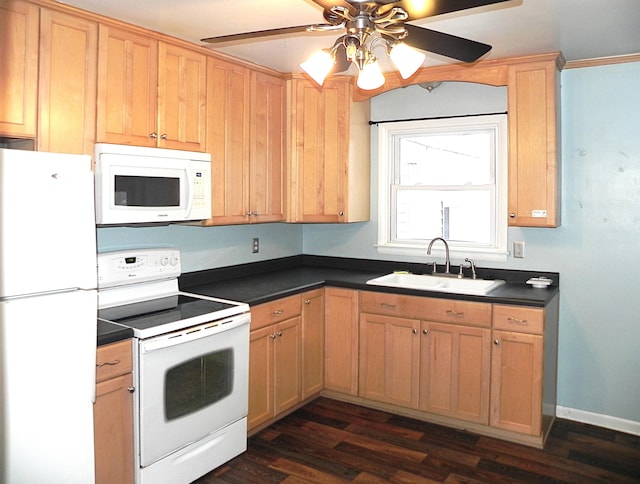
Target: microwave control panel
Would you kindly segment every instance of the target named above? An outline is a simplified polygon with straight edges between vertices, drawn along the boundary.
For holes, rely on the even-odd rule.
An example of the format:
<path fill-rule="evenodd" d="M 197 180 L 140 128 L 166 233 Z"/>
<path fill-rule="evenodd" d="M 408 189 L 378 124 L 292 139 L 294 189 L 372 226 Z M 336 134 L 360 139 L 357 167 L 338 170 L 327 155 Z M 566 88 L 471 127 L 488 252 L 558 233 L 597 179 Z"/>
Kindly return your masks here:
<path fill-rule="evenodd" d="M 138 249 L 108 252 L 98 254 L 98 287 L 102 288 L 149 281 L 177 278 L 181 272 L 180 252 L 176 249 L 166 248 L 156 248 L 152 249 Z"/>

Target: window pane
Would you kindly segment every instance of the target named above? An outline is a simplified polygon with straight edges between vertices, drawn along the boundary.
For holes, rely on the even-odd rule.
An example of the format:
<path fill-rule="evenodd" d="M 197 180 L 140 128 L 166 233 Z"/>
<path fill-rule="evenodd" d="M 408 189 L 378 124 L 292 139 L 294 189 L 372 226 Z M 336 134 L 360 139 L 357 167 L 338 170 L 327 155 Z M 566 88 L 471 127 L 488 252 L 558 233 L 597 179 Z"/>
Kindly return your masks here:
<path fill-rule="evenodd" d="M 396 192 L 396 214 L 396 241 L 429 240 L 435 237 L 443 237 L 448 240 L 466 243 L 487 244 L 491 242 L 491 210 L 492 194 L 490 190 L 457 190 L 453 191 L 435 190 L 410 190 L 399 188 Z"/>
<path fill-rule="evenodd" d="M 493 133 L 487 130 L 479 131 L 405 136 L 399 137 L 399 184 L 404 185 L 482 185 L 493 182 L 492 158 L 492 145 Z"/>

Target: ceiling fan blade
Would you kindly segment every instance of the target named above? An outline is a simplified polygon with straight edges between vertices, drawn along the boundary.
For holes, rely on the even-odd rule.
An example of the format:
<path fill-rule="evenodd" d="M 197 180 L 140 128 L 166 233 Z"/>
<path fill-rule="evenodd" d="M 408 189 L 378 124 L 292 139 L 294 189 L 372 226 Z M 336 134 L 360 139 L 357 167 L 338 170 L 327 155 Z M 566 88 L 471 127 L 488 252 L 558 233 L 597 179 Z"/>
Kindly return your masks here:
<path fill-rule="evenodd" d="M 349 11 L 354 15 L 358 14 L 358 9 L 347 0 L 311 0 L 320 6 L 325 10 L 329 10 L 333 7 L 341 7 Z"/>
<path fill-rule="evenodd" d="M 405 24 L 408 35 L 402 40 L 405 44 L 418 49 L 431 52 L 470 63 L 477 60 L 491 50 L 492 46 L 449 34 L 443 33 L 413 25 Z"/>
<path fill-rule="evenodd" d="M 265 37 L 296 33 L 304 32 L 316 25 L 303 25 L 301 26 L 297 26 L 273 29 L 226 35 L 201 39 L 202 42 L 213 43 L 220 43 Z"/>
<path fill-rule="evenodd" d="M 409 15 L 407 21 L 430 17 L 463 10 L 509 1 L 510 0 L 378 0 L 378 4 L 384 4 L 377 10 L 376 14 L 381 15 L 389 11 L 395 7 L 399 7 L 405 10 Z"/>

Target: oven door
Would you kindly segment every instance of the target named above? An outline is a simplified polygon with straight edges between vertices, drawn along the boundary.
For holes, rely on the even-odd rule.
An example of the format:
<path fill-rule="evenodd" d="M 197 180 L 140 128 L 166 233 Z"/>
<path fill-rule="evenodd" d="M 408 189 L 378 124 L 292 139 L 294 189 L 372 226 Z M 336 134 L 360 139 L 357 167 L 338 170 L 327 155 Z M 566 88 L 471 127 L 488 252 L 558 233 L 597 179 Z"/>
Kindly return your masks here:
<path fill-rule="evenodd" d="M 248 393 L 249 328 L 250 314 L 246 313 L 235 317 L 139 341 L 138 365 L 140 465 L 145 467 L 187 445 L 193 443 L 247 415 Z"/>

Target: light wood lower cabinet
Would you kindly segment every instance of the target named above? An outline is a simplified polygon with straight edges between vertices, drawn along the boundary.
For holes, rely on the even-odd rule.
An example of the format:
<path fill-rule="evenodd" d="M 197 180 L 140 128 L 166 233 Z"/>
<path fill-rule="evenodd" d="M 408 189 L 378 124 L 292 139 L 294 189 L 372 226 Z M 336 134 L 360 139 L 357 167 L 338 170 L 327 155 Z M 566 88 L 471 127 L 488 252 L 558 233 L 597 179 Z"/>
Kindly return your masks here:
<path fill-rule="evenodd" d="M 490 329 L 486 328 L 423 321 L 421 327 L 420 410 L 488 425 L 489 407 L 489 391 L 491 360 Z"/>
<path fill-rule="evenodd" d="M 360 320 L 359 395 L 362 397 L 404 407 L 418 408 L 419 388 L 420 338 L 419 333 L 420 321 L 406 318 L 398 318 L 373 314 L 361 313 Z"/>
<path fill-rule="evenodd" d="M 96 390 L 96 400 L 94 406 L 94 424 L 96 484 L 133 483 L 134 479 L 133 403 L 132 348 L 131 339 L 99 347 L 97 351 Z"/>
<path fill-rule="evenodd" d="M 302 293 L 302 399 L 304 400 L 320 392 L 324 387 L 324 288 Z"/>
<path fill-rule="evenodd" d="M 492 340 L 491 413 L 490 426 L 545 439 L 555 415 L 557 372 L 557 332 L 558 296 L 545 309 L 500 305 L 494 305 Z"/>
<path fill-rule="evenodd" d="M 250 338 L 249 373 L 249 396 L 248 427 L 249 431 L 274 419 L 277 415 L 298 404 L 302 397 L 302 326 L 300 294 L 260 305 L 251 309 L 252 315 Z"/>
<path fill-rule="evenodd" d="M 354 396 L 358 394 L 358 357 L 359 353 L 358 326 L 359 291 L 332 287 L 325 287 L 325 378 L 324 383 L 325 389 Z"/>

